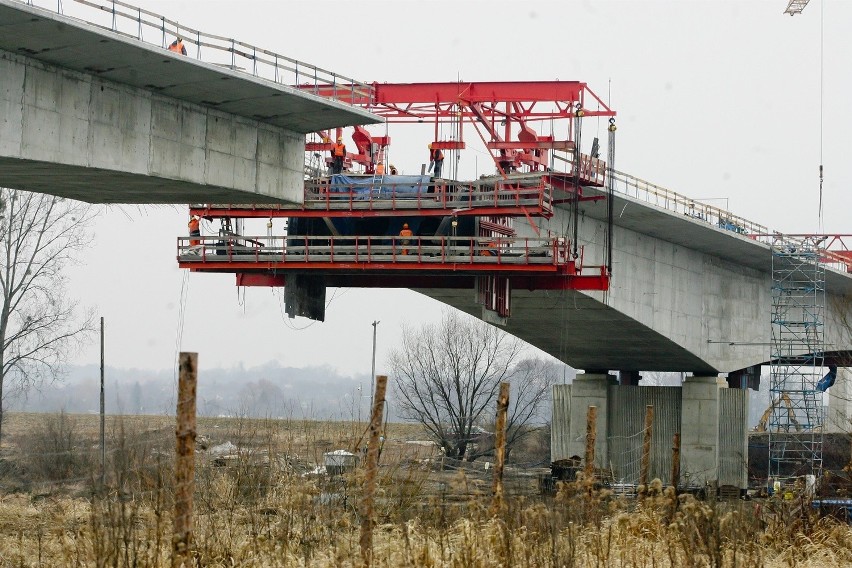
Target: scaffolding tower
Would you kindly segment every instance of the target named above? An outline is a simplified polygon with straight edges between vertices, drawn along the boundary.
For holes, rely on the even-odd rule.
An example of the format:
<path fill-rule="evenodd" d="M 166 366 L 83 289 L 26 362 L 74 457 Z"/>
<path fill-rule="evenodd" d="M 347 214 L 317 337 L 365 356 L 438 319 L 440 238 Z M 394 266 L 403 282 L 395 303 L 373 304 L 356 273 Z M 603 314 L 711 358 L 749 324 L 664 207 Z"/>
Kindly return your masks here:
<path fill-rule="evenodd" d="M 822 393 L 815 388 L 821 376 L 824 357 L 825 269 L 820 260 L 821 237 L 806 237 L 796 243 L 779 236 L 772 241 L 772 306 L 770 400 L 789 399 L 788 405 L 774 405 L 769 422 L 769 476 L 778 479 L 810 474 L 819 476 L 822 468 L 822 436 L 823 414 Z"/>

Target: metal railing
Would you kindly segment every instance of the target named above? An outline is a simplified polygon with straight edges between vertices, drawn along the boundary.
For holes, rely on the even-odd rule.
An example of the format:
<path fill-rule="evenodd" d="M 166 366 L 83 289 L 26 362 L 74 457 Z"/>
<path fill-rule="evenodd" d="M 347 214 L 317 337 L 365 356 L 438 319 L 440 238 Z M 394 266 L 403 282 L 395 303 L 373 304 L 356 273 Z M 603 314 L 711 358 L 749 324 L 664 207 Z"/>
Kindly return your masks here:
<path fill-rule="evenodd" d="M 178 36 L 188 47 L 188 55 L 202 61 L 284 85 L 298 86 L 302 92 L 309 92 L 319 96 L 320 89 L 325 97 L 351 104 L 366 97 L 372 100 L 373 89 L 370 85 L 262 48 L 230 38 L 207 33 L 181 24 L 164 16 L 118 0 L 109 0 L 102 3 L 82 0 L 17 0 L 30 6 L 40 8 L 88 23 L 124 36 L 165 48 Z"/>
<path fill-rule="evenodd" d="M 719 228 L 727 230 L 744 235 L 770 233 L 769 229 L 765 226 L 758 224 L 725 210 L 682 195 L 670 190 L 617 170 L 611 170 L 615 191 L 622 194 L 653 204 L 673 212 L 685 215 L 698 220 L 704 221 Z"/>
<path fill-rule="evenodd" d="M 551 213 L 551 192 L 539 175 L 537 183 L 525 184 L 500 181 L 496 183 L 475 183 L 430 181 L 421 183 L 412 190 L 411 184 L 396 184 L 390 179 L 377 178 L 376 184 L 351 186 L 330 183 L 326 180 L 309 181 L 305 185 L 305 205 L 314 208 L 319 207 L 327 210 L 386 209 L 443 209 L 510 208 L 528 208 Z"/>
<path fill-rule="evenodd" d="M 343 236 L 311 236 L 289 235 L 248 237 L 235 235 L 183 237 L 177 238 L 177 255 L 180 262 L 218 263 L 246 262 L 299 264 L 314 263 L 341 263 L 350 268 L 352 264 L 382 264 L 384 269 L 393 264 L 411 263 L 484 265 L 483 269 L 493 270 L 495 265 L 518 268 L 536 266 L 541 270 L 554 271 L 558 267 L 575 263 L 569 252 L 569 244 L 566 240 L 549 238 L 491 237 Z"/>
<path fill-rule="evenodd" d="M 787 247 L 792 250 L 803 248 L 806 235 L 787 235 L 772 231 L 767 227 L 744 218 L 724 209 L 695 200 L 662 187 L 617 170 L 610 171 L 616 192 L 707 223 L 721 229 L 733 232 L 770 246 Z M 827 267 L 846 272 L 852 272 L 849 258 L 836 254 L 829 250 L 820 250 L 820 261 Z"/>

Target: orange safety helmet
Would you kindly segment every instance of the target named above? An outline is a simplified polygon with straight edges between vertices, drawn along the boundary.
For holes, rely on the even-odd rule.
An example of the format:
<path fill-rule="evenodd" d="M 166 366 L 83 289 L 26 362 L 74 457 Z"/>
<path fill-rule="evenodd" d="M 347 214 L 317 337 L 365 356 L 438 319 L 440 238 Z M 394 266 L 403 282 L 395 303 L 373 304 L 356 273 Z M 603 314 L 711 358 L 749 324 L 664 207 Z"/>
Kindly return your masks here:
<path fill-rule="evenodd" d="M 403 229 L 408 229 L 409 227 L 409 226 L 406 222 L 405 224 L 404 222 Z"/>
<path fill-rule="evenodd" d="M 337 139 L 338 143 L 339 142 L 343 141 L 343 137 L 342 136 L 338 136 Z"/>

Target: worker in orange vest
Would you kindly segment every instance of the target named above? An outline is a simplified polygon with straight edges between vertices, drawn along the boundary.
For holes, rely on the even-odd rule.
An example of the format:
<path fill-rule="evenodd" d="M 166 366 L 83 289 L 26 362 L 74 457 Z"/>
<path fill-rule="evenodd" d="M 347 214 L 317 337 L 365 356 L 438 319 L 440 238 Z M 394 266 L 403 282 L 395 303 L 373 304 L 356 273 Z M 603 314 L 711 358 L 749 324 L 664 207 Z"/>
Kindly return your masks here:
<path fill-rule="evenodd" d="M 428 171 L 430 172 L 434 169 L 434 178 L 441 178 L 442 169 L 444 160 L 444 154 L 440 148 L 433 148 L 433 144 L 429 144 L 428 147 L 430 151 L 430 163 Z"/>
<path fill-rule="evenodd" d="M 410 244 L 410 240 L 407 238 L 413 236 L 413 233 L 409 227 L 408 223 L 404 223 L 403 227 L 399 234 L 400 237 L 403 237 L 401 241 L 401 246 L 406 247 Z M 408 254 L 408 248 L 402 248 L 401 254 L 406 255 Z"/>
<path fill-rule="evenodd" d="M 389 167 L 389 171 L 390 175 L 397 175 L 398 173 L 397 169 L 392 163 Z"/>
<path fill-rule="evenodd" d="M 347 152 L 344 144 L 343 143 L 343 137 L 339 136 L 337 139 L 337 143 L 333 146 L 331 151 L 332 155 L 332 174 L 338 174 L 342 173 L 344 160 Z"/>
<path fill-rule="evenodd" d="M 183 55 L 187 55 L 187 51 L 181 39 L 183 38 L 177 37 L 168 48 L 168 50 Z"/>
<path fill-rule="evenodd" d="M 481 253 L 482 256 L 496 256 L 497 252 L 498 244 L 494 241 L 490 241 L 486 244 L 486 248 L 483 249 Z"/>
<path fill-rule="evenodd" d="M 196 215 L 192 215 L 188 223 L 191 250 L 197 250 L 192 247 L 197 247 L 201 244 L 200 238 L 191 238 L 194 237 L 200 237 L 200 218 Z"/>

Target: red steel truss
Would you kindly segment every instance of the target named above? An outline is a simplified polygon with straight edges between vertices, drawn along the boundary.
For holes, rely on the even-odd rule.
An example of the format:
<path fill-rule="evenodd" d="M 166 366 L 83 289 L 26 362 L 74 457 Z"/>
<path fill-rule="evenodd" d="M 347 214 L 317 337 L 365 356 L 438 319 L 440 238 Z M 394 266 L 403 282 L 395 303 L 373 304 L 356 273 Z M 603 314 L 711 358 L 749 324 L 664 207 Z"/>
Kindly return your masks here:
<path fill-rule="evenodd" d="M 550 218 L 557 204 L 569 203 L 575 242 L 580 201 L 604 198 L 583 196 L 583 186 L 608 187 L 607 164 L 598 158 L 597 139 L 589 155 L 580 153 L 583 117 L 609 117 L 610 160 L 614 159 L 614 112 L 581 81 L 540 81 L 536 82 L 473 82 L 394 84 L 374 83 L 371 93 L 345 85 L 297 87 L 325 97 L 344 90 L 355 94 L 352 102 L 386 118 L 388 123 L 425 123 L 435 126 L 430 148 L 449 152 L 448 162 L 454 162 L 453 153 L 466 149 L 465 128 L 473 125 L 477 138 L 495 162 L 498 174 L 467 183 L 423 176 L 384 176 L 374 174 L 392 140 L 389 136 L 375 136 L 362 126 L 355 126 L 344 165 L 363 164 L 364 174 L 324 177 L 322 170 L 310 165 L 303 204 L 277 205 L 209 204 L 191 206 L 190 213 L 209 219 L 223 219 L 219 236 L 179 237 L 176 256 L 180 267 L 196 272 L 235 273 L 238 286 L 284 286 L 288 314 L 323 320 L 325 287 L 467 288 L 475 292 L 484 309 L 498 318 L 510 317 L 512 289 L 608 291 L 610 274 L 606 266 L 584 266 L 584 247 L 565 238 L 516 238 L 512 218 L 524 216 L 538 235 L 535 217 Z M 267 218 L 290 217 L 289 229 L 313 234 L 246 237 L 232 232 L 230 219 Z M 305 149 L 307 153 L 328 153 L 344 129 L 309 134 Z M 354 224 L 340 218 L 396 217 L 396 221 L 365 219 Z M 353 235 L 354 230 L 376 230 L 390 234 Z M 404 237 L 397 234 L 409 225 L 419 233 Z M 444 219 L 418 222 L 417 217 L 437 217 Z"/>
<path fill-rule="evenodd" d="M 522 167 L 535 171 L 547 169 L 551 150 L 575 153 L 578 134 L 573 119 L 584 117 L 614 117 L 615 113 L 585 83 L 576 81 L 531 81 L 527 82 L 475 82 L 398 84 L 374 83 L 371 93 L 363 92 L 351 102 L 384 117 L 390 123 L 433 123 L 435 134 L 431 147 L 446 150 L 460 150 L 465 148 L 463 124 L 472 124 L 500 171 L 505 174 Z M 366 166 L 368 172 L 373 172 L 373 161 L 379 161 L 390 141 L 388 137 L 371 137 L 365 129 L 357 127 L 353 139 L 359 152 L 348 155 L 348 159 Z M 322 132 L 319 141 L 308 141 L 305 151 L 318 152 L 331 150 L 331 133 Z M 335 85 L 317 89 L 314 85 L 297 87 L 324 96 L 332 96 L 338 91 L 351 89 L 349 85 Z M 554 133 L 550 135 L 539 134 L 533 126 L 540 128 L 552 127 L 553 123 L 565 123 L 567 135 L 559 140 Z M 439 139 L 439 124 L 459 124 L 457 136 L 452 139 Z M 374 142 L 380 149 L 377 157 L 367 153 Z M 603 185 L 602 175 L 600 180 L 584 180 L 585 184 Z M 586 156 L 586 161 L 598 158 Z"/>

